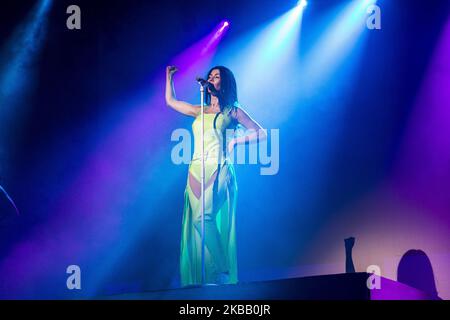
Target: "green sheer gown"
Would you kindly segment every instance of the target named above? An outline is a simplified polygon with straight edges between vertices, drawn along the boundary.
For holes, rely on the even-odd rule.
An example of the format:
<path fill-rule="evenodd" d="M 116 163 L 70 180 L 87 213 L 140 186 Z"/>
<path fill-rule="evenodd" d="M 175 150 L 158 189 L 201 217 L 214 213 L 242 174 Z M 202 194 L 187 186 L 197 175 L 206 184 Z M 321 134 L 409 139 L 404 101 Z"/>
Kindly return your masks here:
<path fill-rule="evenodd" d="M 229 160 L 226 154 L 226 129 L 233 129 L 236 125 L 235 112 L 234 108 L 225 108 L 221 113 L 204 113 L 204 120 L 205 134 L 204 138 L 205 178 L 205 209 L 204 213 L 205 227 L 205 282 L 218 284 L 237 283 L 237 266 L 235 218 L 237 186 L 233 164 Z M 202 284 L 202 270 L 201 261 L 202 245 L 201 234 L 202 230 L 201 215 L 201 117 L 200 113 L 195 119 L 192 125 L 194 137 L 194 153 L 190 165 L 184 199 L 185 199 L 183 212 L 180 261 L 181 286 L 185 286 Z"/>

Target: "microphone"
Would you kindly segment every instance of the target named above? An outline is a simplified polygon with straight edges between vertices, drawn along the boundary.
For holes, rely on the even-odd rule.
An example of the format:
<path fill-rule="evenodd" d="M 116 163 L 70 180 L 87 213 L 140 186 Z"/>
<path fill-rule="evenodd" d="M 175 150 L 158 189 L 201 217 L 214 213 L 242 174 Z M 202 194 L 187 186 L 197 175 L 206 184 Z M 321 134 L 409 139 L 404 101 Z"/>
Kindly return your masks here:
<path fill-rule="evenodd" d="M 200 77 L 196 77 L 196 81 L 201 85 L 205 87 L 205 88 L 210 90 L 211 92 L 216 93 L 217 91 L 212 83 L 211 83 L 204 79 Z"/>
<path fill-rule="evenodd" d="M 196 79 L 196 80 L 200 85 L 204 86 L 210 84 L 208 81 L 202 78 L 197 76 Z"/>

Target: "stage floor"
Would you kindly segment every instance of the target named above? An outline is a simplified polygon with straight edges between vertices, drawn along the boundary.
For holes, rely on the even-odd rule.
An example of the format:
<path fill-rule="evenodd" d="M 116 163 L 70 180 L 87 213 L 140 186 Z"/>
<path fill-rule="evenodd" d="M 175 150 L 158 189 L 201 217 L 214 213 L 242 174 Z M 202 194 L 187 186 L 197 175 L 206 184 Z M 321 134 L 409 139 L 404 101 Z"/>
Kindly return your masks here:
<path fill-rule="evenodd" d="M 392 280 L 380 277 L 380 289 L 368 289 L 367 280 L 370 275 L 366 273 L 350 273 L 296 278 L 257 282 L 239 283 L 235 285 L 217 285 L 198 287 L 189 287 L 174 289 L 122 294 L 98 297 L 98 299 L 141 300 L 394 300 L 398 299 L 415 300 L 424 300 L 429 299 L 425 293 Z"/>

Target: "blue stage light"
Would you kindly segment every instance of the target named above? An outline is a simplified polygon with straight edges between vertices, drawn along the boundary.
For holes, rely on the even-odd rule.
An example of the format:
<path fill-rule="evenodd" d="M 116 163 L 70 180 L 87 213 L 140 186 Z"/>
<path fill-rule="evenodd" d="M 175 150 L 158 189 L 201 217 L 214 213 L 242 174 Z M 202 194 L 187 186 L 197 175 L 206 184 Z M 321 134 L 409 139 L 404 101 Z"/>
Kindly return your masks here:
<path fill-rule="evenodd" d="M 302 9 L 304 9 L 308 4 L 309 3 L 305 0 L 299 0 L 297 4 L 297 6 L 298 6 Z"/>

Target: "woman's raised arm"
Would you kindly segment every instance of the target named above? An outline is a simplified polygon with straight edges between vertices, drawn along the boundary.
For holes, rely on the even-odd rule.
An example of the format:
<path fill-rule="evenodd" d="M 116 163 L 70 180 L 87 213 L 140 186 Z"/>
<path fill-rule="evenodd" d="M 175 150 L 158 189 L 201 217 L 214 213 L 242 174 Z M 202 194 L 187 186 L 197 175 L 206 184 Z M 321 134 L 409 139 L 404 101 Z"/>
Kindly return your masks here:
<path fill-rule="evenodd" d="M 195 117 L 199 114 L 200 108 L 184 101 L 177 100 L 175 94 L 174 86 L 173 81 L 173 75 L 177 72 L 177 68 L 173 66 L 166 66 L 166 81 L 165 98 L 167 106 L 168 106 L 181 113 L 187 115 Z"/>

